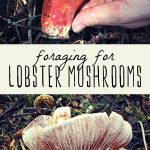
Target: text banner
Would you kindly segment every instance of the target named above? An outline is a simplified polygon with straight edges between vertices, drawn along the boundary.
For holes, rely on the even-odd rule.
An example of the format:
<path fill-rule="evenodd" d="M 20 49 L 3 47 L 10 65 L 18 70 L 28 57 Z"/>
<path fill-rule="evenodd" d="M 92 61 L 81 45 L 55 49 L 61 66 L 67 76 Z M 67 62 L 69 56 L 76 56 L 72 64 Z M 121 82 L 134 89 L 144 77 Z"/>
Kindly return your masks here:
<path fill-rule="evenodd" d="M 150 49 L 150 45 L 1 45 L 0 48 L 0 94 L 69 94 L 135 94 L 150 94 Z"/>

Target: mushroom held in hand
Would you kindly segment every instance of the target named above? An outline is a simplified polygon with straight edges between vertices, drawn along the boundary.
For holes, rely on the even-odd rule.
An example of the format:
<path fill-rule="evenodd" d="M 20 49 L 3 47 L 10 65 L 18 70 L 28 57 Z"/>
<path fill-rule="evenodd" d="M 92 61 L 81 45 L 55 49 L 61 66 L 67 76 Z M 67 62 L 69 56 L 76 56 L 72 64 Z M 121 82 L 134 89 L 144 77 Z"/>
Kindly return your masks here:
<path fill-rule="evenodd" d="M 132 138 L 132 129 L 129 123 L 123 120 L 122 116 L 114 112 L 108 117 L 106 113 L 84 114 L 73 118 L 69 118 L 70 116 L 70 107 L 62 107 L 56 110 L 52 117 L 46 115 L 40 116 L 35 119 L 24 129 L 22 137 L 25 144 L 31 150 L 44 150 L 42 149 L 51 150 L 107 150 L 123 150 L 128 144 Z M 62 122 L 58 122 L 59 118 Z"/>
<path fill-rule="evenodd" d="M 44 2 L 42 10 L 42 16 L 41 21 L 42 31 L 51 37 L 57 38 L 61 38 L 65 39 L 68 38 L 68 33 L 71 27 L 73 19 L 77 10 L 81 4 L 82 4 L 84 0 L 44 0 Z"/>

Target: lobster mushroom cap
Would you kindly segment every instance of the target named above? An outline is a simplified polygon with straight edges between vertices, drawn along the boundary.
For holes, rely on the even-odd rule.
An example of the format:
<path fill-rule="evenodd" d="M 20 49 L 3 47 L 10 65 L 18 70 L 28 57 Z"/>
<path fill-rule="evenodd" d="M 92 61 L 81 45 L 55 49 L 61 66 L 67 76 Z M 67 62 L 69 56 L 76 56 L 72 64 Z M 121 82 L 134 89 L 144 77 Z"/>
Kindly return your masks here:
<path fill-rule="evenodd" d="M 65 39 L 69 38 L 68 33 L 71 27 L 73 19 L 77 10 L 84 1 L 85 0 L 44 0 L 42 11 L 41 24 L 42 28 L 42 32 L 45 33 L 52 38 L 56 38 Z"/>
<path fill-rule="evenodd" d="M 56 109 L 52 117 L 44 115 L 38 117 L 33 120 L 24 130 L 22 134 L 22 137 L 25 144 L 30 150 L 44 150 L 42 149 L 51 150 L 85 150 L 83 149 L 90 150 L 124 150 L 124 147 L 128 145 L 132 138 L 132 130 L 131 125 L 127 122 L 123 120 L 122 116 L 114 112 L 113 111 L 109 117 L 106 113 L 85 114 L 70 118 L 70 107 L 62 107 L 57 109 Z"/>

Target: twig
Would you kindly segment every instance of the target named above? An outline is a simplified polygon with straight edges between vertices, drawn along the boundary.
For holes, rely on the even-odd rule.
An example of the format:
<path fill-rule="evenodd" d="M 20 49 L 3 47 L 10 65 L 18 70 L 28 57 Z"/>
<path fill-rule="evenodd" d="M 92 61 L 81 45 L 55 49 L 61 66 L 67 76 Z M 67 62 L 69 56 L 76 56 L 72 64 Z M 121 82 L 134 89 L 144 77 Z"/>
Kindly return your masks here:
<path fill-rule="evenodd" d="M 21 42 L 21 39 L 20 34 L 18 30 L 18 27 L 16 25 L 15 27 L 17 34 L 19 42 Z"/>
<path fill-rule="evenodd" d="M 145 130 L 145 135 L 149 133 L 150 133 L 150 130 Z M 141 131 L 133 131 L 133 133 L 141 133 Z"/>
<path fill-rule="evenodd" d="M 33 20 L 39 17 L 41 17 L 41 15 L 39 15 L 27 17 L 23 19 L 21 19 L 17 21 L 12 20 L 11 18 L 7 18 L 0 15 L 0 18 L 8 24 L 10 24 L 12 25 L 7 28 L 9 28 L 18 24 L 22 22 L 24 22 L 30 19 Z"/>
<path fill-rule="evenodd" d="M 22 97 L 18 98 L 20 99 L 17 98 L 15 102 L 14 102 L 12 106 L 11 106 L 7 109 L 1 114 L 0 115 L 0 119 L 4 116 L 9 112 L 17 108 L 17 109 L 25 103 L 25 99 Z M 10 115 L 9 113 L 8 116 Z"/>
<path fill-rule="evenodd" d="M 8 123 L 10 121 L 6 120 L 2 120 L 1 119 L 0 124 L 4 123 Z"/>
<path fill-rule="evenodd" d="M 29 29 L 40 31 L 41 31 L 41 28 L 36 27 L 28 25 L 24 25 L 18 24 L 16 26 L 24 28 Z"/>
<path fill-rule="evenodd" d="M 22 109 L 27 110 L 31 110 L 36 111 L 40 110 L 45 111 L 52 111 L 52 109 L 44 108 L 40 108 L 30 107 L 26 107 Z"/>
<path fill-rule="evenodd" d="M 59 104 L 61 103 L 62 99 L 63 98 L 59 98 L 56 103 L 56 104 L 53 108 L 52 113 L 51 111 L 51 115 L 53 115 L 53 113 Z"/>
<path fill-rule="evenodd" d="M 12 99 L 8 94 L 7 98 L 12 102 L 14 101 Z"/>
<path fill-rule="evenodd" d="M 39 32 L 36 37 L 34 43 L 38 43 L 37 42 L 41 36 L 41 32 Z"/>
<path fill-rule="evenodd" d="M 145 137 L 145 133 L 143 125 L 141 121 L 138 121 L 138 122 L 140 125 L 142 133 L 143 140 L 144 144 L 145 150 L 149 150 L 148 149 Z"/>
<path fill-rule="evenodd" d="M 26 150 L 25 146 L 24 145 L 22 140 L 21 139 L 19 140 L 22 150 Z"/>
<path fill-rule="evenodd" d="M 37 2 L 38 1 L 34 0 L 34 4 L 33 11 L 33 18 L 36 14 L 36 10 Z"/>
<path fill-rule="evenodd" d="M 145 109 L 145 104 L 144 99 L 143 99 L 139 101 L 140 103 L 140 105 L 144 113 L 144 114 L 149 116 L 150 115 L 146 108 Z"/>
<path fill-rule="evenodd" d="M 114 105 L 119 108 L 124 112 L 127 114 L 132 115 L 132 113 L 126 111 L 120 106 L 116 104 L 112 98 L 113 97 L 107 96 L 103 96 L 104 98 Z"/>
<path fill-rule="evenodd" d="M 32 25 L 32 21 L 31 17 L 33 16 L 32 10 L 32 6 L 33 2 L 34 1 L 30 0 L 28 2 L 28 14 L 29 18 L 28 23 L 29 26 Z M 30 29 L 32 28 L 28 29 L 28 43 L 31 44 L 32 44 L 32 29 Z"/>
<path fill-rule="evenodd" d="M 27 113 L 15 114 L 11 115 L 14 117 L 20 117 L 30 115 L 42 115 L 42 113 L 39 113 L 36 112 L 32 113 Z"/>
<path fill-rule="evenodd" d="M 9 8 L 10 0 L 7 0 L 7 13 L 6 14 L 8 18 L 9 16 Z M 6 25 L 6 33 L 5 38 L 7 38 L 8 32 L 8 25 Z"/>
<path fill-rule="evenodd" d="M 27 5 L 27 1 L 25 0 L 21 0 L 24 5 Z"/>

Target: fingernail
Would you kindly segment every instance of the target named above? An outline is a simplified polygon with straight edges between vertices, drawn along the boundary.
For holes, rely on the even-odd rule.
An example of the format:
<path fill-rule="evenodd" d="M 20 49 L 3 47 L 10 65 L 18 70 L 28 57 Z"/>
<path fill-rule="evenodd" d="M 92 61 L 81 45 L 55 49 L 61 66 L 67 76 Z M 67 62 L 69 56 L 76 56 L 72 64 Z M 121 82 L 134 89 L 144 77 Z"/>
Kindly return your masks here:
<path fill-rule="evenodd" d="M 77 33 L 84 29 L 85 27 L 85 25 L 81 24 L 76 25 L 73 29 L 73 31 Z"/>

